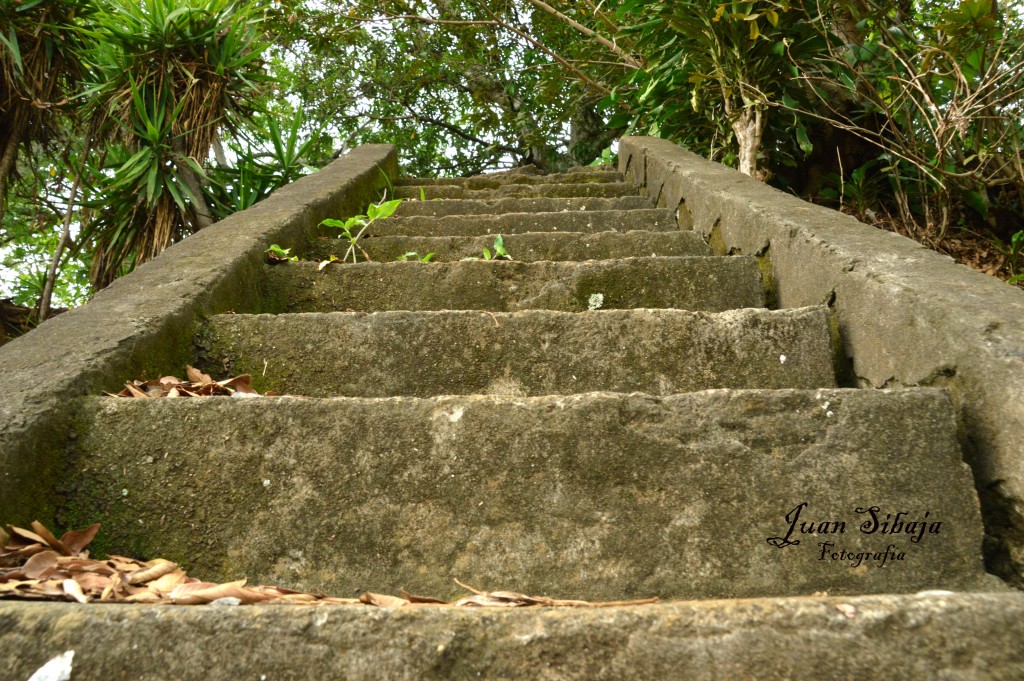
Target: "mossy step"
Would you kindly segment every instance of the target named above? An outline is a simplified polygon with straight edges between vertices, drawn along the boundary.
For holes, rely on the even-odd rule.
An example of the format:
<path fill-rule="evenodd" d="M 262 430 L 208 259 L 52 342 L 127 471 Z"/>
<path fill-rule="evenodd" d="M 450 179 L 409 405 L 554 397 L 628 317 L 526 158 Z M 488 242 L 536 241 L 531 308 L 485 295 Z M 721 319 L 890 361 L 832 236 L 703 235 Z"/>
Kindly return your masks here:
<path fill-rule="evenodd" d="M 473 261 L 442 263 L 401 262 L 379 263 L 336 263 L 321 270 L 316 262 L 286 263 L 267 267 L 267 311 L 296 312 L 412 310 L 486 310 L 507 312 L 531 309 L 578 311 L 593 309 L 670 308 L 716 312 L 734 308 L 765 307 L 764 285 L 755 256 L 738 257 L 672 257 L 560 262 Z"/>
<path fill-rule="evenodd" d="M 103 523 L 102 549 L 187 563 L 190 574 L 217 581 L 241 579 L 347 596 L 369 591 L 455 597 L 460 591 L 454 578 L 481 587 L 588 600 L 749 597 L 981 589 L 985 585 L 981 551 L 983 530 L 970 472 L 961 459 L 953 407 L 946 393 L 931 388 L 887 391 L 842 390 L 712 391 L 665 396 L 601 393 L 525 398 L 482 396 L 406 399 L 219 398 L 165 400 L 88 399 L 77 421 L 74 476 L 67 477 L 65 517 Z M 864 533 L 873 507 L 880 522 L 904 512 L 901 531 Z M 788 532 L 787 514 L 799 507 L 799 521 L 815 525 L 815 533 Z M 831 553 L 845 551 L 869 556 L 833 560 Z"/>
<path fill-rule="evenodd" d="M 679 231 L 674 212 L 664 209 L 635 209 L 602 211 L 535 213 L 512 213 L 496 215 L 456 215 L 440 217 L 419 216 L 411 217 L 393 217 L 371 223 L 364 234 L 370 235 L 453 236 L 472 236 L 488 234 L 519 234 L 529 232 L 571 232 L 592 233 L 596 232 L 641 230 L 650 231 Z"/>
<path fill-rule="evenodd" d="M 836 385 L 827 307 L 774 310 L 749 309 L 710 313 L 675 310 L 604 310 L 582 313 L 531 311 L 504 313 L 464 311 L 352 313 L 310 313 L 279 315 L 219 315 L 209 318 L 197 338 L 203 368 L 213 371 L 253 374 L 256 388 L 309 396 L 384 397 L 482 393 L 524 395 L 566 394 L 592 390 L 641 391 L 662 395 L 711 388 L 812 388 Z"/>
<path fill-rule="evenodd" d="M 596 172 L 585 172 L 542 175 L 512 174 L 486 174 L 469 177 L 453 177 L 431 178 L 401 177 L 394 180 L 393 185 L 397 187 L 418 186 L 454 186 L 472 189 L 495 189 L 503 186 L 517 184 L 527 184 L 537 186 L 551 184 L 577 184 L 623 182 L 623 176 L 616 172 L 598 171 Z"/>
<path fill-rule="evenodd" d="M 415 199 L 470 199 L 535 198 L 601 197 L 608 198 L 639 195 L 636 187 L 623 181 L 609 183 L 556 183 L 536 185 L 524 184 L 508 184 L 495 189 L 470 189 L 462 187 L 445 185 L 433 186 L 405 186 L 395 187 L 393 194 L 394 198 Z"/>
<path fill-rule="evenodd" d="M 693 681 L 891 678 L 918 681 L 946 678 L 1008 680 L 1024 677 L 1024 593 L 922 594 L 678 602 L 639 607 L 585 608 L 404 608 L 386 611 L 374 607 L 222 606 L 149 607 L 145 606 L 14 603 L 0 604 L 6 626 L 0 630 L 0 656 L 12 679 L 26 679 L 60 651 L 75 650 L 73 679 L 135 678 L 207 681 L 328 679 L 412 681 L 479 678 L 530 681 L 542 678 L 588 681 L 642 681 L 685 678 Z"/>
<path fill-rule="evenodd" d="M 395 213 L 395 217 L 414 216 L 479 215 L 509 213 L 530 213 L 573 212 L 607 210 L 624 210 L 653 208 L 654 204 L 649 198 L 638 196 L 624 196 L 615 198 L 513 198 L 482 200 L 466 199 L 444 199 L 421 201 L 417 199 L 404 200 Z"/>
<path fill-rule="evenodd" d="M 591 233 L 564 232 L 530 233 L 502 235 L 506 250 L 516 261 L 527 262 L 547 260 L 562 261 L 657 256 L 703 256 L 712 254 L 711 249 L 695 231 L 656 232 L 635 230 L 626 232 L 611 231 Z M 495 236 L 456 237 L 452 236 L 430 237 L 398 235 L 360 239 L 359 245 L 372 261 L 394 261 L 410 251 L 421 257 L 434 252 L 432 262 L 457 261 L 469 257 L 481 257 L 484 247 L 493 252 Z M 319 261 L 327 259 L 332 255 L 342 258 L 347 248 L 347 241 L 330 238 L 320 238 L 312 243 L 305 257 Z"/>

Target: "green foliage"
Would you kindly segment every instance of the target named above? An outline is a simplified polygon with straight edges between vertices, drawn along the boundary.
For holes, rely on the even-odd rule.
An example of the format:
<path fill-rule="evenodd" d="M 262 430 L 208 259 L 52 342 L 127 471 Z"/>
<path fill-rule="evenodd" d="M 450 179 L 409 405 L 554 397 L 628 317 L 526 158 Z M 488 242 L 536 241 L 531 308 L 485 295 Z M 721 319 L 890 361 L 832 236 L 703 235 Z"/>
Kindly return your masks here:
<path fill-rule="evenodd" d="M 912 13 L 901 12 L 890 3 L 839 2 L 830 23 L 819 17 L 817 30 L 825 36 L 845 17 L 846 44 L 833 47 L 816 70 L 801 70 L 799 74 L 808 96 L 805 104 L 786 102 L 786 106 L 804 116 L 812 115 L 854 135 L 873 147 L 891 184 L 889 202 L 909 228 L 941 241 L 952 222 L 991 227 L 1003 235 L 1024 217 L 1024 169 L 1020 162 L 1024 125 L 1020 114 L 1024 99 L 1024 27 L 1021 16 L 986 0 L 963 0 L 952 7 L 944 3 L 920 3 Z"/>
<path fill-rule="evenodd" d="M 208 171 L 210 182 L 206 188 L 212 211 L 219 218 L 244 210 L 267 197 L 274 190 L 290 183 L 326 162 L 324 148 L 330 141 L 321 127 L 310 129 L 302 110 L 297 110 L 281 125 L 276 116 L 264 114 L 252 116 L 247 127 L 237 131 L 236 137 L 229 145 L 235 159 L 232 165 L 217 165 Z"/>
<path fill-rule="evenodd" d="M 421 257 L 416 251 L 410 251 L 399 256 L 396 260 L 399 261 L 416 261 L 426 263 L 431 261 L 435 254 L 432 252 Z"/>
<path fill-rule="evenodd" d="M 0 4 L 0 219 L 10 184 L 10 178 L 18 172 L 16 164 L 19 151 L 33 151 L 49 148 L 60 134 L 60 117 L 73 114 L 74 106 L 71 99 L 78 82 L 84 72 L 83 54 L 86 42 L 81 29 L 82 24 L 90 20 L 96 9 L 91 1 L 49 0 L 31 0 L 20 2 L 4 0 Z"/>
<path fill-rule="evenodd" d="M 285 0 L 268 15 L 281 50 L 272 64 L 283 91 L 299 99 L 301 107 L 332 123 L 332 132 L 345 148 L 364 142 L 396 143 L 406 175 L 469 175 L 484 169 L 531 162 L 550 170 L 590 162 L 615 136 L 605 128 L 597 103 L 602 96 L 582 88 L 551 68 L 551 56 L 522 36 L 487 24 L 493 17 L 523 31 L 542 34 L 544 45 L 569 52 L 578 48 L 577 34 L 543 12 L 530 12 L 528 3 L 458 0 L 441 3 L 425 2 L 324 0 L 320 2 Z M 448 24 L 388 19 L 390 15 L 411 15 L 470 23 Z"/>
<path fill-rule="evenodd" d="M 358 263 L 358 254 L 362 253 L 365 260 L 369 260 L 369 255 L 357 244 L 366 231 L 373 222 L 390 217 L 397 209 L 404 199 L 397 199 L 368 205 L 367 214 L 353 216 L 345 220 L 334 219 L 330 218 L 323 220 L 320 225 L 341 230 L 341 234 L 337 238 L 346 240 L 348 245 L 345 254 L 340 260 L 344 262 Z M 338 259 L 333 256 L 330 262 Z"/>
<path fill-rule="evenodd" d="M 283 248 L 276 244 L 271 244 L 265 251 L 268 263 L 273 264 L 284 262 L 295 262 L 298 260 L 298 256 L 290 256 L 291 250 L 290 248 Z"/>
<path fill-rule="evenodd" d="M 260 41 L 258 5 L 238 5 L 234 0 L 105 0 L 89 29 L 95 42 L 89 54 L 91 82 L 83 95 L 89 103 L 92 117 L 91 138 L 113 145 L 89 170 L 98 181 L 87 204 L 94 211 L 84 238 L 91 242 L 93 256 L 92 279 L 99 287 L 108 283 L 127 265 L 148 261 L 175 240 L 213 221 L 200 184 L 208 179 L 202 166 L 221 128 L 234 129 L 252 112 L 257 84 L 266 79 L 260 59 L 267 45 Z"/>
<path fill-rule="evenodd" d="M 512 260 L 512 258 L 508 253 L 504 245 L 503 236 L 497 235 L 493 244 L 493 252 L 485 247 L 482 250 L 482 258 L 473 257 L 463 258 L 462 261 L 473 261 L 482 260 L 486 261 L 499 260 Z"/>
<path fill-rule="evenodd" d="M 1011 283 L 1019 283 L 1024 282 L 1024 229 L 1013 234 L 1008 243 L 1003 243 L 997 239 L 996 242 L 997 249 L 1007 257 L 1009 270 L 1011 275 L 1008 281 Z"/>
<path fill-rule="evenodd" d="M 727 2 L 693 0 L 666 2 L 621 2 L 616 17 L 629 24 L 623 31 L 644 48 L 645 66 L 633 73 L 627 87 L 617 92 L 613 99 L 624 102 L 632 112 L 630 128 L 683 141 L 705 155 L 731 161 L 735 157 L 743 171 L 754 174 L 770 107 L 800 87 L 794 78 L 795 64 L 807 64 L 824 50 L 824 43 L 812 27 L 802 2 Z M 810 145 L 799 127 L 794 134 L 803 134 L 802 144 Z"/>

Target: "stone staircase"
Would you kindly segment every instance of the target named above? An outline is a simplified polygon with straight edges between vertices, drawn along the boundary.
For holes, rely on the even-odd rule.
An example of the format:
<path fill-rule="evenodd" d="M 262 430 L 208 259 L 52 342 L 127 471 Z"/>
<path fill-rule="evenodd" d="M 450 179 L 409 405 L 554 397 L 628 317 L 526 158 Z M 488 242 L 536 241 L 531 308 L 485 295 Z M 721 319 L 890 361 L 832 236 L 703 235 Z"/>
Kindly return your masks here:
<path fill-rule="evenodd" d="M 279 314 L 227 314 L 211 317 L 196 336 L 200 368 L 215 374 L 252 374 L 257 389 L 314 399 L 119 401 L 95 398 L 83 418 L 77 450 L 83 473 L 68 489 L 67 519 L 103 519 L 110 548 L 183 561 L 208 578 L 238 578 L 347 595 L 367 590 L 455 595 L 454 578 L 485 586 L 585 599 L 762 597 L 978 588 L 983 574 L 977 500 L 957 445 L 953 413 L 944 394 L 931 390 L 866 391 L 837 388 L 835 355 L 826 307 L 772 310 L 757 257 L 713 257 L 705 243 L 676 227 L 673 212 L 653 208 L 613 171 L 592 171 L 546 176 L 512 174 L 455 180 L 398 180 L 395 194 L 407 198 L 394 217 L 375 223 L 362 242 L 373 262 L 329 266 L 321 272 L 315 260 L 266 267 L 267 308 Z M 464 261 L 501 234 L 514 261 Z M 816 530 L 773 546 L 768 539 L 787 535 L 787 514 L 805 502 L 799 521 Z M 901 510 L 899 533 L 862 534 L 869 506 L 892 525 Z M 900 559 L 849 561 L 821 555 L 836 552 L 906 554 Z M 343 251 L 347 242 L 323 238 L 310 250 L 314 259 Z M 393 262 L 395 253 L 436 253 L 434 262 Z"/>
<path fill-rule="evenodd" d="M 975 592 L 997 588 L 983 570 L 979 502 L 958 444 L 955 415 L 946 393 L 932 389 L 860 390 L 841 387 L 842 365 L 829 308 L 770 309 L 772 291 L 765 264 L 753 256 L 716 256 L 695 233 L 679 230 L 674 212 L 657 208 L 614 171 L 587 169 L 549 177 L 518 172 L 463 179 L 399 179 L 392 192 L 406 201 L 360 242 L 373 261 L 318 268 L 317 261 L 345 250 L 338 240 L 319 239 L 303 261 L 266 267 L 264 314 L 221 314 L 208 319 L 195 336 L 197 364 L 215 375 L 251 373 L 256 388 L 286 395 L 259 399 L 159 400 L 86 399 L 72 429 L 77 474 L 63 484 L 60 517 L 68 527 L 102 521 L 99 549 L 178 560 L 203 579 L 270 583 L 344 596 L 400 590 L 446 598 L 462 593 L 454 578 L 475 586 L 576 599 L 751 599 L 573 611 L 477 612 L 200 608 L 161 616 L 98 610 L 107 625 L 186 638 L 167 626 L 200 627 L 196 652 L 229 651 L 251 632 L 262 651 L 200 669 L 211 678 L 325 678 L 332 676 L 407 678 L 640 678 L 695 678 L 856 678 L 881 664 L 901 678 L 926 678 L 877 639 L 921 642 L 943 669 L 975 669 L 951 641 L 966 628 L 990 628 L 989 653 L 1007 644 L 1001 618 L 1019 617 L 1024 606 Z M 472 261 L 501 234 L 512 261 Z M 263 649 L 280 644 L 299 664 L 291 669 Z M 408 251 L 436 254 L 430 263 L 394 261 Z M 325 644 L 345 652 L 333 663 L 322 656 Z M 187 678 L 187 666 L 162 671 Z"/>

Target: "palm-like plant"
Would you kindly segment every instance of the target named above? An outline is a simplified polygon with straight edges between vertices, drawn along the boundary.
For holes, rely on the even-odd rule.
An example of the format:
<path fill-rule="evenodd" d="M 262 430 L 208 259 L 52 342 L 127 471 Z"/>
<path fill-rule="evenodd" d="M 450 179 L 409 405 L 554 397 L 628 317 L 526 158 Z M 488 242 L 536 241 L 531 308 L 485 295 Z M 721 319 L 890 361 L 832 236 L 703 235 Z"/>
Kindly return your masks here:
<path fill-rule="evenodd" d="M 19 150 L 28 147 L 33 143 L 44 143 L 50 140 L 57 126 L 55 114 L 69 112 L 69 99 L 83 73 L 82 55 L 84 48 L 84 37 L 78 26 L 94 12 L 93 3 L 81 0 L 0 0 L 0 219 L 10 180 L 15 173 Z"/>
<path fill-rule="evenodd" d="M 97 287 L 107 286 L 120 271 L 153 258 L 175 240 L 213 221 L 203 195 L 204 163 L 222 126 L 232 129 L 251 112 L 260 83 L 266 79 L 261 58 L 267 45 L 260 40 L 258 5 L 227 0 L 104 0 L 93 30 L 96 46 L 91 56 L 93 81 L 85 93 L 92 106 L 92 139 L 108 142 L 115 152 L 103 157 L 101 179 L 89 203 L 94 213 L 84 236 L 94 245 L 91 278 Z"/>

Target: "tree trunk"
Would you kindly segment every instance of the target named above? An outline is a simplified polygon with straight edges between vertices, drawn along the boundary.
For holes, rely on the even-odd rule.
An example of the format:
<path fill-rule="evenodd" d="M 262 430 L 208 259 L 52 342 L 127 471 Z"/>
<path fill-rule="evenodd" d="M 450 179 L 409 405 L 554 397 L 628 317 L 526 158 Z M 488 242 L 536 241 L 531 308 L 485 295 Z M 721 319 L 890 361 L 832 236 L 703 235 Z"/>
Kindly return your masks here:
<path fill-rule="evenodd" d="M 742 109 L 740 113 L 732 122 L 731 126 L 735 134 L 738 146 L 738 170 L 752 177 L 756 177 L 757 167 L 757 157 L 761 144 L 765 123 L 763 113 L 760 107 L 750 106 Z"/>
<path fill-rule="evenodd" d="M 37 318 L 40 323 L 46 320 L 49 315 L 53 290 L 59 264 L 66 246 L 70 238 L 70 225 L 75 203 L 81 180 L 80 174 L 76 174 L 74 183 L 71 189 L 68 201 L 66 213 L 64 218 L 62 234 L 55 251 L 47 273 L 45 284 L 37 308 Z"/>
<path fill-rule="evenodd" d="M 14 171 L 17 158 L 17 153 L 25 128 L 24 122 L 18 116 L 11 127 L 10 134 L 4 144 L 2 154 L 0 158 L 0 224 L 3 219 L 9 180 Z"/>
<path fill-rule="evenodd" d="M 214 223 L 212 212 L 206 202 L 202 187 L 197 175 L 185 161 L 181 161 L 176 164 L 182 179 L 195 202 L 196 230 L 204 229 Z M 183 156 L 185 155 L 184 146 L 179 138 L 172 143 L 172 147 L 175 151 Z"/>

